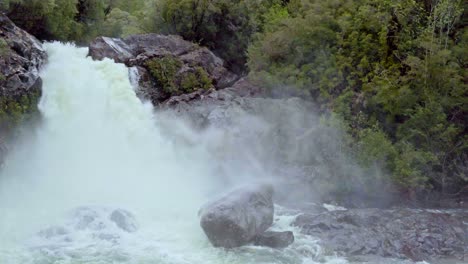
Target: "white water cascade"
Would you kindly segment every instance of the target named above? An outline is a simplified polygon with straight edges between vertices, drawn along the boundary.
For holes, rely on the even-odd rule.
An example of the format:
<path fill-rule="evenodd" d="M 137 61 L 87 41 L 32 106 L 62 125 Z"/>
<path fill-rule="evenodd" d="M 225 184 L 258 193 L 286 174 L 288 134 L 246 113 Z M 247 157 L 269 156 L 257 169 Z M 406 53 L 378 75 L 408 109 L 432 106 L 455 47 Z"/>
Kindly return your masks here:
<path fill-rule="evenodd" d="M 50 59 L 42 73 L 43 83 L 43 95 L 39 106 L 43 119 L 38 127 L 25 139 L 20 142 L 8 159 L 0 174 L 0 264 L 32 263 L 36 264 L 113 263 L 207 264 L 316 263 L 349 263 L 331 253 L 322 251 L 313 238 L 302 236 L 296 232 L 296 242 L 287 249 L 279 250 L 248 246 L 233 250 L 216 249 L 211 246 L 199 226 L 197 210 L 220 186 L 216 177 L 216 157 L 205 144 L 190 144 L 185 140 L 168 135 L 167 130 L 195 137 L 199 136 L 176 120 L 166 121 L 172 125 L 163 129 L 151 105 L 142 103 L 136 96 L 128 77 L 128 68 L 109 60 L 98 62 L 86 57 L 87 49 L 57 43 L 45 44 Z M 57 242 L 38 239 L 35 235 L 44 228 L 62 223 L 67 212 L 79 206 L 107 206 L 121 208 L 132 211 L 140 226 L 137 232 L 122 235 L 117 242 L 97 239 L 82 233 L 72 234 L 65 240 Z M 277 218 L 275 228 L 297 231 L 289 225 L 295 216 L 284 215 Z"/>

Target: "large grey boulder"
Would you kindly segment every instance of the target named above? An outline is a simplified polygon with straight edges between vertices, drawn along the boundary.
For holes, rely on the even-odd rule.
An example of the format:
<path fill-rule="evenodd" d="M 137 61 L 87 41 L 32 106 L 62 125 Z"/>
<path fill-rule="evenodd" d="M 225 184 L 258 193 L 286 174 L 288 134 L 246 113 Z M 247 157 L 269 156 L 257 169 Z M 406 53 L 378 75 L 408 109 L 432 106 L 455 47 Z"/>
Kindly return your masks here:
<path fill-rule="evenodd" d="M 217 200 L 206 205 L 200 210 L 201 219 L 199 223 L 213 246 L 218 247 L 230 248 L 242 246 L 252 242 L 259 235 L 266 231 L 273 223 L 274 208 L 272 198 L 273 194 L 273 190 L 270 185 L 262 184 L 258 184 L 235 190 Z"/>
<path fill-rule="evenodd" d="M 116 63 L 123 63 L 132 68 L 138 84 L 137 94 L 140 98 L 152 101 L 155 106 L 174 95 L 179 95 L 186 92 L 182 90 L 174 94 L 169 93 L 163 88 L 164 84 L 160 83 L 152 74 L 147 62 L 153 60 L 163 61 L 169 58 L 170 61 L 174 61 L 179 64 L 175 73 L 175 80 L 183 80 L 188 74 L 192 74 L 190 80 L 202 71 L 209 79 L 214 89 L 220 89 L 231 86 L 239 77 L 228 70 L 224 66 L 224 61 L 218 57 L 205 47 L 201 47 L 196 44 L 183 40 L 181 37 L 172 35 L 146 34 L 141 35 L 133 35 L 126 38 L 119 38 L 99 37 L 89 44 L 89 56 L 96 60 L 101 60 L 107 58 L 113 59 Z"/>

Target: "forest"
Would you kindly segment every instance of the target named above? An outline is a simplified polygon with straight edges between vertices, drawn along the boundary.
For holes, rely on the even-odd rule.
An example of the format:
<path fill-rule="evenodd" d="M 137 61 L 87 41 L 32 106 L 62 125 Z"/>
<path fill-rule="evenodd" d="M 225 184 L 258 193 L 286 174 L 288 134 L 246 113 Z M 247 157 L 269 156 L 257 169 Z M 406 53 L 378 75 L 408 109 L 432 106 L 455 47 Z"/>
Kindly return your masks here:
<path fill-rule="evenodd" d="M 346 150 L 365 168 L 378 167 L 385 171 L 389 181 L 410 197 L 454 197 L 468 193 L 468 24 L 467 1 L 457 0 L 189 0 L 1 0 L 0 9 L 19 26 L 43 41 L 72 41 L 83 46 L 98 36 L 123 37 L 135 34 L 148 33 L 175 34 L 209 48 L 222 58 L 233 72 L 248 76 L 250 80 L 267 88 L 272 96 L 298 96 L 316 103 L 323 114 L 344 131 Z M 366 182 L 381 181 L 370 174 Z"/>

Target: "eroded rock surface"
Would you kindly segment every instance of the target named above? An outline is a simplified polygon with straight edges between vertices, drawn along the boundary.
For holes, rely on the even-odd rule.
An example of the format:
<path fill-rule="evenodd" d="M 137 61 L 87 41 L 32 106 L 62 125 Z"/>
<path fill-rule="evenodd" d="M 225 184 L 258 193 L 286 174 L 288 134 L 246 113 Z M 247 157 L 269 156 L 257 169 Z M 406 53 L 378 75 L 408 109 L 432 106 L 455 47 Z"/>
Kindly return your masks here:
<path fill-rule="evenodd" d="M 334 211 L 315 214 L 303 214 L 297 218 L 294 224 L 302 229 L 303 233 L 319 238 L 322 246 L 329 250 L 341 252 L 347 255 L 374 255 L 383 257 L 406 258 L 419 261 L 443 258 L 456 258 L 460 260 L 466 259 L 468 238 L 468 213 L 463 211 L 445 211 L 406 209 L 385 210 L 379 209 L 352 209 Z"/>

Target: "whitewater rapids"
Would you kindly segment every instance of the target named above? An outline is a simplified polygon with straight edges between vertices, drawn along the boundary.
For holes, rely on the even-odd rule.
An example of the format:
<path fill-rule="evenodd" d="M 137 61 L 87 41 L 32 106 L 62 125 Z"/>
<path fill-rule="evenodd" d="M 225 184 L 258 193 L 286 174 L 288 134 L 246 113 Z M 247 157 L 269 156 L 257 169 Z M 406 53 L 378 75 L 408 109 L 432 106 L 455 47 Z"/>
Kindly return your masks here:
<path fill-rule="evenodd" d="M 283 230 L 293 230 L 296 235 L 296 243 L 283 251 L 251 246 L 228 251 L 212 248 L 199 226 L 198 208 L 226 185 L 218 176 L 217 155 L 212 152 L 212 145 L 208 144 L 209 138 L 194 132 L 177 120 L 167 120 L 160 122 L 164 117 L 156 115 L 151 104 L 141 102 L 137 97 L 129 79 L 129 71 L 124 65 L 108 60 L 98 62 L 86 57 L 88 50 L 70 44 L 50 43 L 45 45 L 50 59 L 41 74 L 43 81 L 43 94 L 39 106 L 42 118 L 41 124 L 19 142 L 8 158 L 0 174 L 0 264 L 129 263 L 192 264 L 259 264 L 263 263 L 308 264 L 319 263 L 342 264 L 350 262 L 342 258 L 334 256 L 333 252 L 323 252 L 313 238 L 300 235 L 290 224 L 295 215 L 279 215 L 273 227 Z M 134 212 L 140 227 L 136 233 L 128 234 L 117 244 L 96 241 L 89 237 L 79 237 L 75 242 L 65 245 L 49 245 L 56 251 L 44 250 L 36 239 L 34 247 L 30 240 L 42 229 L 48 226 L 61 223 L 68 211 L 80 206 L 114 206 Z M 200 144 L 189 144 L 190 139 L 185 137 L 201 138 Z M 249 173 L 234 166 L 231 171 Z"/>

